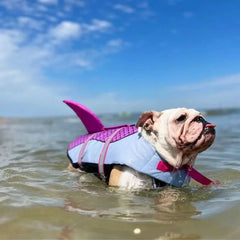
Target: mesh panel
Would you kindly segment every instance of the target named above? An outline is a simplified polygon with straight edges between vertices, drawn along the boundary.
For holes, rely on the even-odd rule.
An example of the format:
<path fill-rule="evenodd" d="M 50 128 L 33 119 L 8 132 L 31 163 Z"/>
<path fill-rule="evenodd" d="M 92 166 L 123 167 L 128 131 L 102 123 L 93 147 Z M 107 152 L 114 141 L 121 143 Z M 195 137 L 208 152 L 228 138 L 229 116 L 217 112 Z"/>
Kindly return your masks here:
<path fill-rule="evenodd" d="M 127 127 L 123 127 L 113 138 L 111 142 L 115 142 L 124 138 L 137 132 L 138 131 L 136 127 L 134 126 L 125 126 Z M 105 130 L 95 134 L 95 136 L 91 139 L 93 140 L 102 141 L 100 142 L 105 142 L 112 133 L 116 131 L 118 128 L 114 128 L 114 129 Z M 84 143 L 92 134 L 89 134 L 81 136 L 73 141 L 68 148 L 69 150 L 75 147 L 80 144 Z"/>

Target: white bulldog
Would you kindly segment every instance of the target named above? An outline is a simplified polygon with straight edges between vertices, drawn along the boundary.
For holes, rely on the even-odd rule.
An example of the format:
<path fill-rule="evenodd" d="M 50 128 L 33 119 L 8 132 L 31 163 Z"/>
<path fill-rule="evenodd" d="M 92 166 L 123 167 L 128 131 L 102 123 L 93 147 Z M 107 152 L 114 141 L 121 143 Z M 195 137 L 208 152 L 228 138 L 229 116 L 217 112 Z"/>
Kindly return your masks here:
<path fill-rule="evenodd" d="M 150 143 L 154 146 L 163 159 L 174 168 L 178 169 L 187 164 L 188 165 L 193 166 L 197 155 L 211 146 L 215 138 L 215 125 L 207 122 L 204 118 L 201 113 L 193 109 L 178 108 L 176 109 L 171 109 L 160 112 L 152 111 L 146 112 L 141 115 L 136 125 L 139 129 L 139 133 Z M 110 175 L 109 181 L 109 185 L 126 188 L 152 188 L 152 178 L 144 174 L 138 172 L 126 166 L 115 165 Z"/>

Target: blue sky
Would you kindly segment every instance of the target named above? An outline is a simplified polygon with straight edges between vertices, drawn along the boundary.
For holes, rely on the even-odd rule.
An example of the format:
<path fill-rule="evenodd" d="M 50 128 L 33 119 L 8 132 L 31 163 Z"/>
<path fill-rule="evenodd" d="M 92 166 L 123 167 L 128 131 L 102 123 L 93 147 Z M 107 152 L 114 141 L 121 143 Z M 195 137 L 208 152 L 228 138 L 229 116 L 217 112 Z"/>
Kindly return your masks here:
<path fill-rule="evenodd" d="M 199 109 L 229 107 L 240 107 L 240 0 L 129 0 L 31 0 L 0 0 L 0 117 L 66 115 L 72 113 L 62 102 L 63 98 L 77 101 L 85 105 L 97 113 L 106 112 L 160 110 L 173 107 L 191 107 Z"/>

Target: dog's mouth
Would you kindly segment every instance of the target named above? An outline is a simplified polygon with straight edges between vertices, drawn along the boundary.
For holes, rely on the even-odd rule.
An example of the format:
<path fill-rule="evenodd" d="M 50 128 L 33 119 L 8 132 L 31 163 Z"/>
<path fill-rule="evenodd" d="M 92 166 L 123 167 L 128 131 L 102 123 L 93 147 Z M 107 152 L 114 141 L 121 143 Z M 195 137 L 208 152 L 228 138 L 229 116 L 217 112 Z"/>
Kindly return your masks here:
<path fill-rule="evenodd" d="M 202 124 L 203 126 L 202 130 L 198 137 L 191 145 L 193 145 L 198 146 L 203 145 L 204 150 L 209 147 L 212 143 L 215 137 L 215 129 L 216 125 L 208 122 L 202 117 L 200 116 L 198 117 L 196 117 L 193 121 L 197 122 Z"/>
<path fill-rule="evenodd" d="M 216 125 L 214 124 L 209 123 L 204 126 L 202 134 L 205 135 L 210 134 L 215 135 L 215 129 Z"/>

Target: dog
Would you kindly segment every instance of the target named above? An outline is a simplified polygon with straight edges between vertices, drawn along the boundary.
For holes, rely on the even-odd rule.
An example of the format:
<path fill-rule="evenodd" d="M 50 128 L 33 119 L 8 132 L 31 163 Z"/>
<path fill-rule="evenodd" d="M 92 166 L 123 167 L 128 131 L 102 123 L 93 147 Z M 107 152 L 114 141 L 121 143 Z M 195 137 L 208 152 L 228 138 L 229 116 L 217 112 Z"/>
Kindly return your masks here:
<path fill-rule="evenodd" d="M 193 166 L 195 162 L 196 158 L 199 153 L 204 151 L 211 146 L 215 138 L 215 125 L 207 122 L 204 118 L 201 113 L 193 109 L 179 108 L 174 109 L 169 109 L 161 112 L 151 111 L 143 113 L 136 124 L 139 129 L 139 133 L 143 136 L 143 138 L 156 148 L 156 151 L 172 166 L 176 169 L 178 169 L 187 164 Z M 109 185 L 128 188 L 147 188 L 151 187 L 152 183 L 151 177 L 140 173 L 126 166 L 114 166 L 110 176 Z"/>
<path fill-rule="evenodd" d="M 150 188 L 156 188 L 168 185 L 183 187 L 188 185 L 191 177 L 202 184 L 207 185 L 213 182 L 202 175 L 195 170 L 193 168 L 197 155 L 210 147 L 214 141 L 215 137 L 215 125 L 207 122 L 201 113 L 193 109 L 179 108 L 165 110 L 160 112 L 154 111 L 144 112 L 139 118 L 135 126 L 127 125 L 105 128 L 95 114 L 82 105 L 68 100 L 63 101 L 72 108 L 80 118 L 90 134 L 80 137 L 71 143 L 68 149 L 68 156 L 74 168 L 79 168 L 84 171 L 94 173 L 103 180 L 107 182 L 109 186 L 129 189 Z M 122 136 L 127 132 L 127 136 Z"/>

